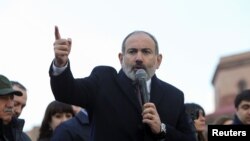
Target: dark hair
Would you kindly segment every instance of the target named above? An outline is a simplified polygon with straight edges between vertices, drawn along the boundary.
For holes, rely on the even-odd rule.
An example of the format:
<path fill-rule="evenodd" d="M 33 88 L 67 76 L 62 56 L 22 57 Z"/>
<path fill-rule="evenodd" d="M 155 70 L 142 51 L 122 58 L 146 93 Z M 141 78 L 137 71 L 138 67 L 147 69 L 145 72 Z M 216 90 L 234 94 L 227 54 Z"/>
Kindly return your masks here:
<path fill-rule="evenodd" d="M 53 132 L 50 126 L 50 123 L 52 119 L 52 116 L 56 114 L 57 113 L 70 113 L 74 116 L 75 116 L 72 106 L 68 104 L 57 101 L 53 101 L 47 106 L 44 116 L 40 129 L 39 128 L 40 133 L 38 139 L 46 138 L 50 138 L 52 136 Z"/>
<path fill-rule="evenodd" d="M 156 54 L 159 54 L 159 50 L 158 43 L 155 37 L 151 34 L 145 31 L 143 31 L 137 30 L 139 31 L 134 31 L 127 35 L 124 39 L 122 43 L 122 53 L 125 53 L 125 48 L 126 48 L 125 44 L 128 38 L 133 35 L 139 33 L 143 33 L 147 35 L 154 41 L 155 45 L 155 50 Z"/>
<path fill-rule="evenodd" d="M 12 86 L 16 86 L 25 91 L 27 91 L 26 87 L 19 82 L 17 81 L 11 81 Z"/>
<path fill-rule="evenodd" d="M 185 111 L 187 114 L 193 121 L 199 118 L 199 113 L 201 109 L 203 116 L 205 116 L 205 112 L 203 108 L 198 104 L 194 103 L 185 103 Z M 203 133 L 201 132 L 197 132 L 196 130 L 197 134 L 197 137 L 198 141 L 205 141 L 205 137 Z M 193 124 L 195 123 L 193 122 L 192 122 Z"/>
<path fill-rule="evenodd" d="M 250 101 L 250 89 L 246 89 L 248 90 L 243 90 L 242 92 L 237 95 L 234 102 L 235 108 L 238 108 L 239 104 L 243 101 Z"/>
<path fill-rule="evenodd" d="M 188 115 L 192 118 L 192 120 L 198 119 L 199 115 L 199 112 L 201 109 L 203 116 L 205 116 L 205 112 L 203 108 L 198 104 L 194 103 L 185 103 L 185 110 Z"/>
<path fill-rule="evenodd" d="M 229 120 L 233 120 L 233 118 L 231 116 L 223 115 L 219 117 L 213 122 L 213 124 L 218 125 L 224 125 L 225 122 Z"/>

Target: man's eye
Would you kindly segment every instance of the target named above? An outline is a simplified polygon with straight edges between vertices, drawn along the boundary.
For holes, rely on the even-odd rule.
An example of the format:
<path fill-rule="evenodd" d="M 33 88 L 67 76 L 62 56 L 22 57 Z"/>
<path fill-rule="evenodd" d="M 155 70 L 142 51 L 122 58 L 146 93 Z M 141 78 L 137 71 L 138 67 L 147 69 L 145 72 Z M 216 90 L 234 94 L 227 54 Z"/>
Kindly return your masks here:
<path fill-rule="evenodd" d="M 144 50 L 146 51 L 143 51 L 144 54 L 150 54 L 150 51 Z"/>
<path fill-rule="evenodd" d="M 16 106 L 21 105 L 19 103 L 15 102 L 14 101 L 14 106 Z"/>
<path fill-rule="evenodd" d="M 152 52 L 152 51 L 148 49 L 144 49 L 142 50 L 143 54 L 151 54 Z"/>
<path fill-rule="evenodd" d="M 136 50 L 129 50 L 128 53 L 131 54 L 135 54 L 136 52 Z"/>
<path fill-rule="evenodd" d="M 246 105 L 242 106 L 242 109 L 246 110 L 250 108 L 250 105 Z"/>

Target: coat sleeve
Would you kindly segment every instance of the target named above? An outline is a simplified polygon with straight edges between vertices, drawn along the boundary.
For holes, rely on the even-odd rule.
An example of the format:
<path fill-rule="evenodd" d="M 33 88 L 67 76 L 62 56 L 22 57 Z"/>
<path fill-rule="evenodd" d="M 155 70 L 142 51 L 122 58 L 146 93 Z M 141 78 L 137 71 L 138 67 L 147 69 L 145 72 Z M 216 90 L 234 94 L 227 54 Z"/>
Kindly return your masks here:
<path fill-rule="evenodd" d="M 63 125 L 65 124 L 60 124 L 54 131 L 50 141 L 64 141 L 62 140 L 69 141 L 73 141 L 73 138 L 70 132 L 66 126 Z"/>

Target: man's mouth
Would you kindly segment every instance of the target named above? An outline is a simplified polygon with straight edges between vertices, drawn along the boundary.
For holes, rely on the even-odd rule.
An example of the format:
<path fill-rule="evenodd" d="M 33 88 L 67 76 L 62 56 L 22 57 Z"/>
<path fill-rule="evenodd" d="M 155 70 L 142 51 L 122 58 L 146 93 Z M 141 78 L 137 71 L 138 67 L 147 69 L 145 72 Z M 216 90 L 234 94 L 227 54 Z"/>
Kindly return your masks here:
<path fill-rule="evenodd" d="M 13 109 L 11 108 L 6 108 L 5 107 L 4 112 L 9 113 L 13 113 Z"/>

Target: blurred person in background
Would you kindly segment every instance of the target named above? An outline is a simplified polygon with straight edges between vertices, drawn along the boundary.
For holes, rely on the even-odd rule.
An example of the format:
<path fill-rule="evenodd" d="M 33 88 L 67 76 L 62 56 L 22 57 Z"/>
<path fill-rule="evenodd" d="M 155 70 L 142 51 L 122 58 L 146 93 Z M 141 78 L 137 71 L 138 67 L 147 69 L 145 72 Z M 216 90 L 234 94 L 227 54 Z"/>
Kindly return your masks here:
<path fill-rule="evenodd" d="M 87 141 L 89 140 L 90 132 L 90 126 L 89 122 L 88 115 L 87 111 L 85 109 L 78 106 L 72 105 L 74 111 L 76 115 L 72 118 L 67 121 L 64 122 L 58 126 L 55 130 L 51 139 L 51 141 Z"/>
<path fill-rule="evenodd" d="M 220 116 L 212 123 L 215 125 L 231 125 L 233 122 L 233 120 L 231 116 L 223 115 L 221 116 Z"/>
<path fill-rule="evenodd" d="M 26 87 L 17 81 L 11 81 L 12 87 L 14 90 L 19 91 L 22 93 L 22 96 L 14 96 L 14 106 L 13 113 L 14 111 L 14 116 L 19 119 L 19 120 L 23 125 L 24 127 L 25 121 L 24 119 L 20 119 L 19 116 L 20 116 L 22 112 L 24 107 L 26 106 L 27 100 L 27 91 Z M 24 132 L 23 131 L 23 136 L 25 136 L 25 140 L 27 141 L 31 141 L 30 137 Z"/>
<path fill-rule="evenodd" d="M 234 103 L 236 111 L 235 116 L 234 114 L 233 124 L 237 124 L 238 125 L 242 124 L 246 125 L 250 125 L 250 90 L 248 89 L 247 89 L 243 91 L 236 96 Z"/>
<path fill-rule="evenodd" d="M 27 100 L 27 90 L 25 86 L 20 83 L 16 81 L 11 81 L 13 89 L 18 91 L 22 92 L 23 95 L 21 96 L 14 96 L 14 114 L 17 118 L 18 117 L 20 116 L 22 112 L 24 107 L 26 106 Z"/>
<path fill-rule="evenodd" d="M 30 141 L 30 140 L 26 134 L 23 134 L 23 130 L 24 122 L 23 120 L 19 119 L 15 116 L 14 115 L 14 96 L 21 96 L 23 95 L 22 92 L 15 90 L 12 87 L 12 85 L 8 78 L 3 75 L 0 75 L 0 141 Z"/>
<path fill-rule="evenodd" d="M 41 125 L 39 132 L 40 131 L 38 139 L 38 141 L 50 141 L 51 138 L 56 127 L 62 123 L 63 122 L 70 119 L 75 116 L 75 114 L 71 105 L 57 101 L 53 101 L 49 103 L 45 111 L 45 112 Z"/>
<path fill-rule="evenodd" d="M 186 112 L 189 116 L 192 124 L 193 124 L 195 129 L 194 129 L 196 132 L 197 137 L 197 141 L 206 141 L 205 133 L 206 131 L 206 125 L 205 112 L 203 108 L 203 106 L 202 108 L 199 104 L 193 103 L 185 103 L 185 108 Z"/>

